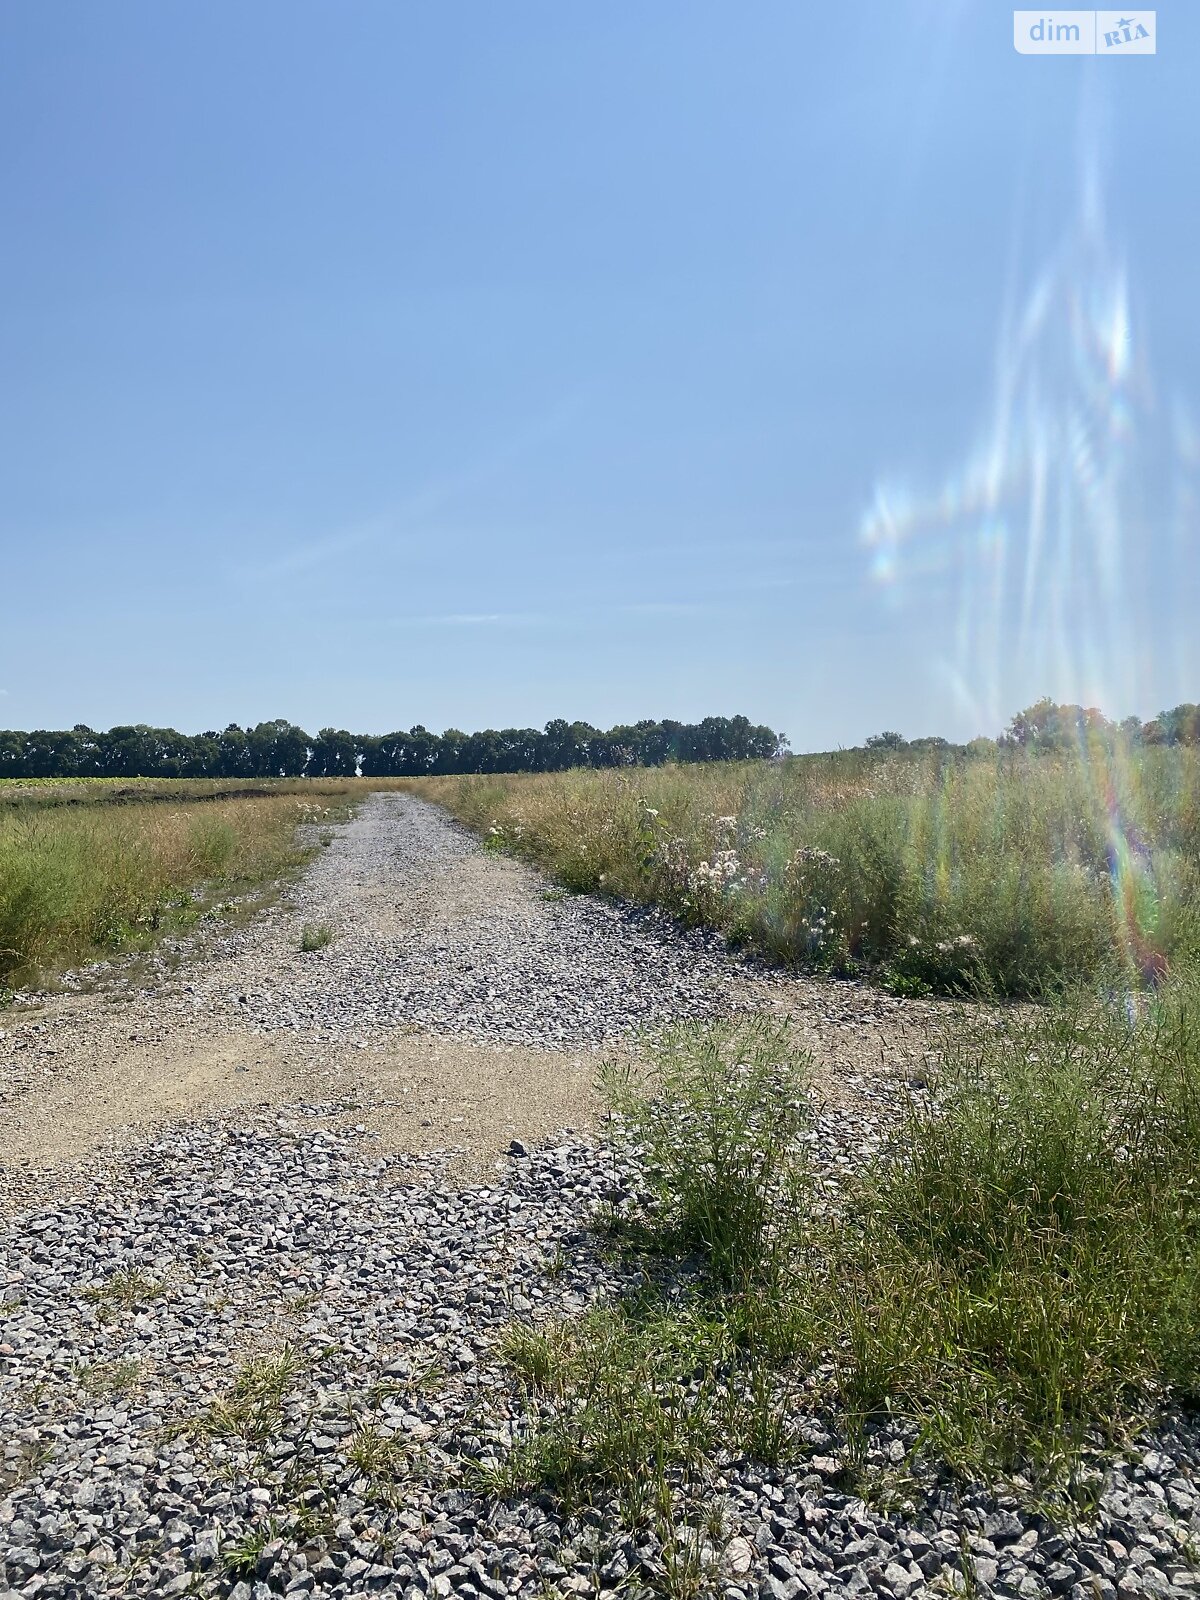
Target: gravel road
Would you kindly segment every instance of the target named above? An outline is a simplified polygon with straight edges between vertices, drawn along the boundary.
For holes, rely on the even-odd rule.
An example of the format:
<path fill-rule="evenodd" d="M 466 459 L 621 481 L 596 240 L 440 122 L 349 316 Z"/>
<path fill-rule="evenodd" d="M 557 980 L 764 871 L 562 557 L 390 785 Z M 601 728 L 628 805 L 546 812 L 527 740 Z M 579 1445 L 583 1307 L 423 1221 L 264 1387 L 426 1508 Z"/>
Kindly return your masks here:
<path fill-rule="evenodd" d="M 414 1025 L 475 1040 L 555 1049 L 603 1046 L 639 1028 L 682 1016 L 708 1016 L 753 1002 L 752 991 L 768 988 L 772 979 L 731 960 L 718 937 L 680 934 L 656 912 L 618 907 L 587 897 L 564 896 L 525 866 L 481 850 L 478 842 L 439 811 L 411 795 L 377 795 L 345 832 L 342 850 L 322 854 L 294 899 L 305 918 L 330 925 L 336 937 L 318 959 L 299 963 L 285 947 L 272 962 L 257 961 L 243 983 L 218 998 L 264 1031 L 300 1029 L 326 1039 L 351 1038 Z"/>
<path fill-rule="evenodd" d="M 515 1136 L 537 1141 L 564 1126 L 587 1127 L 595 1112 L 592 1084 L 598 1054 L 624 1047 L 637 1031 L 676 1018 L 759 1008 L 785 1011 L 829 1075 L 832 1094 L 848 1072 L 904 1062 L 923 1048 L 923 1028 L 936 1008 L 907 1006 L 863 986 L 789 980 L 733 959 L 710 936 L 681 934 L 654 913 L 561 894 L 525 866 L 491 853 L 437 809 L 403 793 L 371 796 L 350 824 L 316 833 L 332 839 L 280 902 L 239 928 L 220 925 L 149 960 L 80 973 L 95 992 L 58 994 L 0 1015 L 0 1207 L 25 1204 L 75 1172 L 110 1171 L 156 1129 L 216 1112 L 317 1100 L 350 1102 L 389 1150 L 460 1150 L 468 1166 L 492 1161 Z M 304 926 L 328 926 L 333 942 L 308 954 L 299 949 Z"/>
<path fill-rule="evenodd" d="M 599 1052 L 626 1049 L 635 1030 L 674 1018 L 757 1008 L 787 1014 L 815 1054 L 823 1100 L 813 1157 L 833 1175 L 875 1148 L 939 1008 L 905 1005 L 855 985 L 797 982 L 759 971 L 644 914 L 553 894 L 533 872 L 487 853 L 440 813 L 407 796 L 374 796 L 276 906 L 242 928 L 199 938 L 180 963 L 109 971 L 95 993 L 58 996 L 6 1016 L 0 1044 L 0 1159 L 9 1213 L 0 1243 L 0 1598 L 148 1595 L 479 1597 L 634 1594 L 662 1568 L 660 1550 L 624 1537 L 604 1510 L 572 1518 L 543 1500 L 495 1501 L 472 1488 L 473 1474 L 504 1453 L 520 1406 L 495 1352 L 508 1321 L 576 1312 L 619 1286 L 619 1268 L 599 1252 L 588 1222 L 622 1179 L 595 1133 L 591 1078 Z M 836 1442 L 812 1430 L 810 1460 L 789 1474 L 732 1461 L 714 1475 L 707 1527 L 693 1531 L 721 1600 L 802 1600 L 806 1596 L 911 1596 L 962 1591 L 964 1564 L 980 1594 L 1089 1600 L 1191 1592 L 1200 1444 L 1182 1419 L 1119 1467 L 1088 1523 L 1065 1531 L 984 1493 L 946 1491 L 909 1516 L 869 1506 L 838 1488 Z M 298 937 L 305 922 L 329 923 L 334 941 L 305 955 Z M 883 1431 L 871 1443 L 877 1461 L 903 1459 L 905 1440 Z"/>

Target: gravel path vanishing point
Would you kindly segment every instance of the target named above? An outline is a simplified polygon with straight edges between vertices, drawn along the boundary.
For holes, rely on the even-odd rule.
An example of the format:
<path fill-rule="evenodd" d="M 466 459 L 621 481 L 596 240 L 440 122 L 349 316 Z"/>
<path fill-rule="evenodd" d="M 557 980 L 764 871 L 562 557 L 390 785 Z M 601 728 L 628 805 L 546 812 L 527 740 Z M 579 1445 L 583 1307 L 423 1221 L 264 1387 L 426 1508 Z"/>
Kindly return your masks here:
<path fill-rule="evenodd" d="M 515 1136 L 534 1141 L 565 1127 L 586 1127 L 595 1111 L 591 1087 L 598 1054 L 619 1047 L 645 1025 L 748 1008 L 786 1010 L 837 1086 L 848 1072 L 873 1071 L 919 1052 L 921 1025 L 936 1008 L 907 1006 L 863 986 L 787 980 L 734 959 L 710 935 L 683 935 L 655 912 L 562 895 L 525 866 L 489 852 L 439 810 L 403 793 L 371 796 L 352 823 L 339 827 L 283 901 L 240 928 L 168 948 L 149 962 L 100 970 L 100 992 L 49 997 L 41 1008 L 0 1011 L 0 1206 L 32 1199 L 73 1171 L 107 1168 L 155 1130 L 212 1113 L 304 1101 L 342 1101 L 390 1150 L 460 1150 L 476 1165 L 492 1161 Z M 329 926 L 333 942 L 308 954 L 298 948 L 305 924 Z"/>
<path fill-rule="evenodd" d="M 874 1150 L 935 1007 L 910 1007 L 852 985 L 794 982 L 756 971 L 644 914 L 552 895 L 533 872 L 488 854 L 438 812 L 406 796 L 375 796 L 316 859 L 288 900 L 169 969 L 4 1018 L 0 1152 L 10 1211 L 0 1242 L 0 1599 L 130 1595 L 482 1597 L 629 1594 L 658 1566 L 659 1552 L 625 1538 L 602 1513 L 569 1518 L 541 1499 L 497 1503 L 470 1488 L 472 1469 L 498 1458 L 510 1438 L 515 1396 L 495 1356 L 496 1333 L 511 1319 L 574 1313 L 618 1286 L 615 1267 L 598 1255 L 587 1222 L 620 1177 L 588 1131 L 595 1057 L 647 1023 L 748 1007 L 789 1013 L 817 1056 L 828 1103 L 818 1118 L 816 1158 L 832 1172 Z M 1180 1421 L 1113 1474 L 1096 1518 L 1067 1532 L 983 1494 L 947 1494 L 908 1518 L 874 1509 L 836 1488 L 834 1442 L 813 1429 L 811 1459 L 791 1474 L 731 1462 L 714 1483 L 705 1555 L 722 1600 L 804 1600 L 805 1596 L 909 1597 L 961 1590 L 964 1556 L 981 1594 L 1127 1600 L 1142 1594 L 1191 1594 L 1199 1451 L 1194 1428 Z M 301 955 L 298 931 L 308 921 L 328 921 L 337 936 L 325 950 Z M 904 1440 L 882 1432 L 871 1449 L 884 1462 L 903 1456 Z"/>

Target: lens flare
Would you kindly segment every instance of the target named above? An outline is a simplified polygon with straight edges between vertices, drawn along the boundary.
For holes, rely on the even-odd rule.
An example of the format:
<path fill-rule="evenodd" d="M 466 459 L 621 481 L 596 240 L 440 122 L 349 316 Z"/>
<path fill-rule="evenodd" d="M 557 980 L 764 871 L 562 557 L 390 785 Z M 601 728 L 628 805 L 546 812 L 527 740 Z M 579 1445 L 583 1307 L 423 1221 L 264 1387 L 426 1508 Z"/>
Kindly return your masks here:
<path fill-rule="evenodd" d="M 1078 212 L 999 328 L 989 411 L 975 443 L 940 485 L 920 494 L 904 483 L 880 481 L 871 496 L 860 527 L 872 584 L 897 606 L 916 594 L 944 596 L 951 622 L 938 666 L 951 683 L 962 715 L 980 731 L 998 729 L 1017 706 L 1047 691 L 1058 699 L 1130 711 L 1151 696 L 1147 645 L 1153 636 L 1155 590 L 1144 554 L 1151 531 L 1157 548 L 1171 550 L 1169 523 L 1194 534 L 1200 430 L 1182 403 L 1164 417 L 1156 405 L 1124 262 L 1106 230 L 1095 170 L 1081 176 Z M 1182 561 L 1189 539 L 1177 531 L 1174 545 Z"/>
<path fill-rule="evenodd" d="M 1182 399 L 1163 407 L 1156 398 L 1127 267 L 1106 226 L 1098 159 L 1080 167 L 1077 206 L 1059 241 L 1000 318 L 989 404 L 974 442 L 940 484 L 920 493 L 901 481 L 876 483 L 859 530 L 873 587 L 892 606 L 939 601 L 945 609 L 937 668 L 952 688 L 961 719 L 977 732 L 997 733 L 1018 708 L 1046 695 L 1068 704 L 1101 706 L 1111 715 L 1154 713 L 1155 688 L 1168 674 L 1181 679 L 1194 650 L 1192 629 L 1173 625 L 1194 572 L 1199 505 L 1200 423 Z M 1118 740 L 1100 738 L 1085 717 L 1073 752 L 1100 815 L 1108 815 L 1108 865 L 1113 911 L 1131 971 L 1156 982 L 1166 967 L 1158 943 L 1154 866 L 1117 797 L 1136 805 L 1140 767 Z"/>

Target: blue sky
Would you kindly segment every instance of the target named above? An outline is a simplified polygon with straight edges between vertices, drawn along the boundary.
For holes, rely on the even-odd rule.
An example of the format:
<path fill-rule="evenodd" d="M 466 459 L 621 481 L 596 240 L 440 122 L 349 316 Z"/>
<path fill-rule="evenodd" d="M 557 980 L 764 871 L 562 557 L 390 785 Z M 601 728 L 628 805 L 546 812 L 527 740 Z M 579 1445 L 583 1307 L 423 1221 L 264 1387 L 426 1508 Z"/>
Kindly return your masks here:
<path fill-rule="evenodd" d="M 853 743 L 883 727 L 970 737 L 1044 692 L 1144 714 L 1200 694 L 1196 544 L 1199 464 L 1200 9 L 1159 8 L 1159 54 L 1129 61 L 1015 54 L 1011 9 L 980 0 L 825 6 L 668 0 L 598 6 L 256 0 L 256 4 L 0 2 L 0 434 L 0 726 L 147 721 L 193 730 L 284 715 L 312 728 L 466 727 L 741 712 L 785 730 L 798 750 Z"/>

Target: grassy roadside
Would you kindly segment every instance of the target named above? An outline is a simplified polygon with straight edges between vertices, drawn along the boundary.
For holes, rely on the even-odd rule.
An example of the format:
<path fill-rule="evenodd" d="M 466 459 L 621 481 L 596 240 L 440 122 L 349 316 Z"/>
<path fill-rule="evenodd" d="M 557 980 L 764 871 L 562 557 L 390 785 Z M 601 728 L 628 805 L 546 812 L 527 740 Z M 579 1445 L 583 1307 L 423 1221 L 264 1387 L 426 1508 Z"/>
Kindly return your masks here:
<path fill-rule="evenodd" d="M 227 799 L 291 795 L 327 800 L 360 797 L 374 790 L 400 787 L 400 781 L 386 778 L 300 778 L 292 779 L 246 778 L 203 779 L 87 777 L 83 778 L 0 779 L 0 811 L 8 807 L 21 809 L 135 804 L 153 802 L 174 804 Z"/>
<path fill-rule="evenodd" d="M 59 808 L 17 807 L 0 812 L 0 984 L 13 990 L 80 961 L 149 945 L 164 934 L 192 926 L 209 906 L 281 877 L 306 859 L 295 833 L 299 824 L 330 820 L 335 815 L 327 800 L 305 792 L 303 796 L 287 793 L 164 804 L 151 802 Z"/>
<path fill-rule="evenodd" d="M 932 1093 L 902 1106 L 894 1140 L 872 1165 L 848 1173 L 831 1209 L 807 1152 L 806 1062 L 783 1028 L 763 1022 L 680 1029 L 658 1045 L 649 1077 L 607 1074 L 616 1138 L 635 1175 L 636 1204 L 615 1225 L 637 1287 L 573 1320 L 512 1327 L 502 1349 L 520 1390 L 518 1440 L 490 1486 L 505 1492 L 545 1490 L 572 1504 L 617 1502 L 628 1526 L 651 1529 L 663 1549 L 665 1591 L 692 1594 L 702 1585 L 695 1559 L 713 1479 L 737 1459 L 799 1467 L 814 1453 L 839 1461 L 844 1484 L 869 1495 L 949 1471 L 967 1481 L 1005 1479 L 1042 1505 L 1086 1500 L 1105 1458 L 1170 1405 L 1195 1403 L 1200 1377 L 1200 989 L 1189 983 L 1162 993 L 1137 1017 L 1081 999 L 959 1038 Z M 881 1433 L 903 1447 L 883 1470 L 867 1446 Z"/>
<path fill-rule="evenodd" d="M 1099 978 L 1129 988 L 1200 960 L 1200 752 L 1098 747 L 1058 756 L 1003 755 L 960 762 L 935 756 L 846 753 L 769 763 L 417 780 L 411 785 L 477 831 L 493 846 L 525 857 L 574 891 L 599 891 L 663 906 L 685 922 L 708 925 L 783 962 L 832 972 L 872 971 L 898 992 L 959 991 L 1028 996 Z"/>

